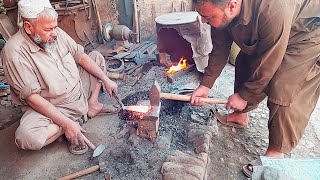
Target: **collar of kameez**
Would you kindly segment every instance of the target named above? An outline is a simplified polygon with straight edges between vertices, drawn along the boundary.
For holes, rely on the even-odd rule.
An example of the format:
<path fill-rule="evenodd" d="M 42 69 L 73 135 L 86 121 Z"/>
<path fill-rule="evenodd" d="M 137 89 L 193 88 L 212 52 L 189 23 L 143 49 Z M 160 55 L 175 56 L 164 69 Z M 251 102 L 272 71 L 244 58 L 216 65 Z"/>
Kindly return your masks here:
<path fill-rule="evenodd" d="M 241 10 L 240 14 L 238 18 L 238 22 L 237 23 L 241 25 L 248 25 L 248 24 L 251 20 L 252 16 L 252 12 L 253 6 L 252 0 L 242 0 L 242 3 Z"/>
<path fill-rule="evenodd" d="M 28 35 L 25 31 L 24 28 L 20 28 L 20 31 L 24 38 L 28 41 L 27 45 L 28 45 L 31 52 L 34 53 L 40 51 L 42 48 L 37 45 Z"/>

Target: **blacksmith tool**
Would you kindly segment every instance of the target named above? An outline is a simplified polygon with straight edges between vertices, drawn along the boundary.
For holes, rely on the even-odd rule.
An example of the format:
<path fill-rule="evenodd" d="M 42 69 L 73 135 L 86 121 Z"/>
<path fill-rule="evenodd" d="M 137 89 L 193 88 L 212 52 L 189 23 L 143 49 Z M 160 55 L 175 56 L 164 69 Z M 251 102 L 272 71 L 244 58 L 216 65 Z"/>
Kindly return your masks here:
<path fill-rule="evenodd" d="M 124 110 L 139 112 L 148 112 L 149 108 L 149 106 L 138 106 L 140 105 L 132 106 L 124 106 L 124 105 L 119 98 L 117 94 L 113 92 L 113 96 L 120 105 L 123 111 Z"/>
<path fill-rule="evenodd" d="M 103 44 L 103 35 L 102 24 L 101 17 L 99 12 L 98 7 L 96 3 L 96 0 L 91 0 L 92 6 L 94 11 L 95 11 L 98 24 L 98 31 L 99 33 L 98 38 L 99 42 Z"/>
<path fill-rule="evenodd" d="M 114 92 L 112 92 L 112 94 L 113 96 L 120 105 L 122 109 L 125 109 L 125 107 L 121 100 L 119 99 L 118 95 Z"/>
<path fill-rule="evenodd" d="M 69 175 L 59 178 L 58 180 L 69 180 L 77 178 L 94 172 L 99 170 L 101 173 L 105 173 L 107 171 L 107 167 L 105 163 L 106 162 L 99 161 L 99 165 L 96 165 L 86 169 L 84 169 L 75 173 L 73 173 Z"/>
<path fill-rule="evenodd" d="M 136 75 L 136 79 L 132 86 L 135 86 L 137 83 L 141 78 L 143 76 L 148 73 L 151 68 L 153 67 L 153 63 L 151 62 L 147 62 L 149 63 L 145 63 L 141 69 L 141 71 Z"/>
<path fill-rule="evenodd" d="M 191 100 L 191 96 L 185 95 L 181 95 L 169 93 L 161 93 L 161 89 L 157 81 L 156 80 L 153 86 L 150 91 L 151 94 L 159 94 L 162 99 L 176 100 L 181 101 L 189 101 Z M 227 104 L 228 100 L 217 99 L 209 98 L 200 98 L 200 101 L 209 104 Z"/>
<path fill-rule="evenodd" d="M 94 158 L 102 154 L 102 153 L 105 149 L 105 146 L 101 144 L 96 147 L 92 142 L 91 144 L 91 141 L 83 135 L 83 138 L 87 145 L 93 150 L 93 154 L 92 154 L 91 158 Z"/>
<path fill-rule="evenodd" d="M 136 66 L 125 70 L 126 74 L 129 75 L 133 74 L 134 72 L 143 66 L 143 64 L 138 65 Z"/>

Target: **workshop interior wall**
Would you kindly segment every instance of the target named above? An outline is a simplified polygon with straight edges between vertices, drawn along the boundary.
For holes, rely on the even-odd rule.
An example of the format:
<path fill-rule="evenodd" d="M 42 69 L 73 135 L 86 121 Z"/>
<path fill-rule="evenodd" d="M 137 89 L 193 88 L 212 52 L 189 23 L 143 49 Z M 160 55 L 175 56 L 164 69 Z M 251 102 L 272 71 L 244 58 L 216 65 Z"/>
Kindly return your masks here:
<path fill-rule="evenodd" d="M 144 38 L 149 37 L 156 33 L 156 27 L 155 18 L 160 15 L 173 12 L 178 12 L 186 10 L 186 11 L 190 11 L 193 9 L 192 4 L 192 0 L 160 0 L 162 1 L 156 0 L 137 0 L 138 11 L 140 11 L 140 15 L 141 37 Z M 102 19 L 102 22 L 110 22 L 116 24 L 122 24 L 127 26 L 132 30 L 133 16 L 133 0 L 97 0 L 97 2 Z"/>
<path fill-rule="evenodd" d="M 156 33 L 156 27 L 155 18 L 160 15 L 173 12 L 187 11 L 191 11 L 193 9 L 192 4 L 192 0 L 137 0 L 137 8 L 140 13 L 140 26 L 141 38 L 149 37 Z M 125 25 L 132 29 L 133 25 L 133 0 L 95 0 L 96 4 L 97 4 L 103 26 L 105 23 L 120 24 Z M 95 14 L 92 10 L 92 20 L 86 20 L 82 25 L 92 24 L 93 26 L 91 32 L 87 32 L 89 39 L 96 41 L 92 35 L 97 33 L 93 30 L 98 30 L 98 26 Z M 64 19 L 60 24 L 62 26 L 69 26 L 65 28 L 70 30 L 67 31 L 70 35 L 75 34 L 76 29 L 74 23 L 74 17 L 72 16 Z M 6 13 L 9 17 L 13 24 L 16 24 L 17 12 L 16 8 Z M 81 44 L 86 40 L 82 37 L 83 40 L 79 40 L 79 39 L 76 35 L 72 36 L 75 40 Z M 52 2 L 59 2 L 62 0 L 49 0 Z M 85 0 L 89 2 L 93 0 Z"/>
<path fill-rule="evenodd" d="M 118 18 L 119 17 L 119 13 L 123 13 L 122 12 L 118 12 L 118 8 L 117 3 L 118 5 L 118 0 L 97 0 L 96 1 L 101 18 L 102 24 L 108 23 L 117 24 L 119 23 Z M 122 0 L 119 0 L 120 1 Z"/>

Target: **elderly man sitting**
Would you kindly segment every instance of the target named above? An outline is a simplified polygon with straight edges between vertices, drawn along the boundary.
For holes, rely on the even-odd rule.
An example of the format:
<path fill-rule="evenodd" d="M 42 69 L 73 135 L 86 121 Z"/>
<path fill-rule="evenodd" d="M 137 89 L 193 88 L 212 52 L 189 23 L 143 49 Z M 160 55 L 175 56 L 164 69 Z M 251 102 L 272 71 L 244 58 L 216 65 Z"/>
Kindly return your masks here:
<path fill-rule="evenodd" d="M 85 153 L 87 147 L 82 137 L 83 130 L 77 121 L 83 116 L 93 117 L 101 113 L 116 112 L 117 108 L 105 105 L 98 101 L 98 96 L 102 82 L 105 88 L 110 95 L 117 90 L 117 84 L 109 79 L 105 74 L 105 62 L 103 56 L 97 52 L 93 52 L 88 55 L 84 53 L 84 48 L 76 43 L 72 38 L 57 26 L 57 22 L 58 14 L 52 7 L 48 0 L 20 0 L 18 4 L 19 12 L 23 20 L 23 27 L 13 36 L 7 42 L 1 53 L 5 75 L 11 87 L 12 95 L 12 99 L 15 104 L 22 105 L 25 112 L 16 131 L 15 137 L 15 141 L 18 147 L 23 149 L 38 150 L 54 141 L 64 133 L 67 138 L 70 142 L 70 151 L 75 154 L 80 154 Z"/>

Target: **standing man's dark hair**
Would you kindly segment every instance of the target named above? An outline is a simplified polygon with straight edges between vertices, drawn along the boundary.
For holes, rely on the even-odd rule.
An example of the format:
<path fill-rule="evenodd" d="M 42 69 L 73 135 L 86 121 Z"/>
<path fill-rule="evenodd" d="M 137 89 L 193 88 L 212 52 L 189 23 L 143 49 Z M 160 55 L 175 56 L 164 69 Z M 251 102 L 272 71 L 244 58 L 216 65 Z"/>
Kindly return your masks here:
<path fill-rule="evenodd" d="M 206 2 L 210 2 L 216 5 L 220 5 L 225 4 L 229 2 L 229 0 L 193 0 L 193 3 L 197 4 L 195 5 L 200 5 Z"/>

